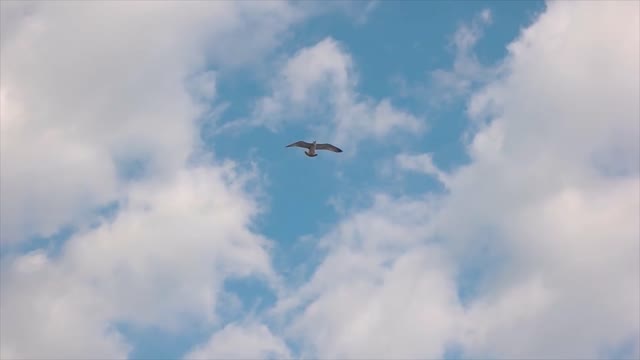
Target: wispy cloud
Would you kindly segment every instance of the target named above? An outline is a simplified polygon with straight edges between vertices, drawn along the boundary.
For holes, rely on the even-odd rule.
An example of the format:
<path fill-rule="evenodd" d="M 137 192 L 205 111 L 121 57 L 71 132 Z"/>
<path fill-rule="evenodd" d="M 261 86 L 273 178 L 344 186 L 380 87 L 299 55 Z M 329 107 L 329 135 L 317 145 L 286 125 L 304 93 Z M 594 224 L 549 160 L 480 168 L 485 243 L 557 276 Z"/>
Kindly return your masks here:
<path fill-rule="evenodd" d="M 401 169 L 411 171 L 417 172 L 433 176 L 444 185 L 449 187 L 449 175 L 438 168 L 433 162 L 432 155 L 430 154 L 398 154 L 395 158 L 396 165 Z"/>

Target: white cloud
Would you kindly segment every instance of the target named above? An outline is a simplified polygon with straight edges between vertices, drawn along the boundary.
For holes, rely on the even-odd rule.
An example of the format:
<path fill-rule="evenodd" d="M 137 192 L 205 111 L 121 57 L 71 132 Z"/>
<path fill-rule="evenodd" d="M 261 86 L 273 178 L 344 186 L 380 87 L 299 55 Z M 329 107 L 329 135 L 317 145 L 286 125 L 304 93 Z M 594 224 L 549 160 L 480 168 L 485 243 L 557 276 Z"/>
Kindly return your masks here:
<path fill-rule="evenodd" d="M 277 42 L 277 36 L 302 17 L 300 10 L 281 2 L 259 2 L 252 5 L 244 2 L 179 3 L 165 2 L 152 6 L 144 2 L 128 4 L 114 2 L 92 3 L 63 2 L 17 3 L 2 1 L 2 52 L 0 95 L 1 99 L 2 206 L 2 242 L 16 241 L 35 234 L 50 235 L 63 224 L 80 221 L 94 208 L 118 198 L 125 180 L 121 174 L 122 168 L 137 161 L 145 163 L 148 173 L 159 176 L 171 173 L 182 166 L 198 144 L 195 118 L 204 109 L 185 92 L 185 81 L 214 64 L 238 66 L 254 60 Z M 210 101 L 215 82 L 210 76 L 205 88 Z M 232 37 L 234 44 L 225 44 Z"/>
<path fill-rule="evenodd" d="M 468 349 L 474 355 L 492 353 L 502 358 L 530 357 L 541 358 L 592 358 L 605 348 L 619 345 L 627 339 L 638 339 L 640 313 L 638 287 L 640 272 L 638 220 L 640 216 L 640 183 L 637 178 L 620 183 L 613 181 L 604 185 L 583 189 L 569 188 L 516 211 L 509 218 L 510 224 L 501 224 L 505 237 L 501 245 L 510 249 L 512 264 L 507 270 L 512 272 L 491 284 L 495 294 L 486 293 L 471 307 L 469 319 L 480 338 L 470 337 Z"/>
<path fill-rule="evenodd" d="M 342 258 L 338 269 L 354 276 L 344 277 L 320 295 L 293 324 L 291 331 L 304 336 L 314 351 L 314 355 L 321 358 L 369 358 L 376 357 L 401 359 L 422 357 L 431 358 L 441 358 L 444 354 L 442 344 L 452 340 L 459 331 L 459 318 L 462 314 L 462 308 L 456 300 L 456 290 L 447 272 L 435 267 L 431 269 L 426 263 L 438 264 L 438 257 L 431 254 L 431 250 L 418 248 L 396 258 L 388 268 L 371 265 L 374 276 L 372 280 L 356 267 L 349 257 Z"/>
<path fill-rule="evenodd" d="M 396 165 L 401 169 L 411 171 L 418 172 L 433 176 L 444 185 L 448 187 L 449 175 L 438 168 L 433 162 L 432 155 L 430 154 L 398 154 L 395 158 Z"/>
<path fill-rule="evenodd" d="M 423 235 L 430 232 L 419 224 L 433 212 L 420 201 L 406 199 L 399 201 L 379 195 L 371 209 L 348 217 L 338 228 L 318 241 L 330 249 L 329 254 L 313 275 L 312 279 L 299 290 L 282 299 L 274 310 L 274 314 L 294 314 L 294 319 L 287 330 L 287 335 L 303 343 L 307 357 L 332 358 L 414 358 L 419 357 L 438 358 L 443 356 L 444 348 L 440 345 L 451 342 L 461 330 L 463 310 L 457 298 L 451 270 L 451 259 L 436 245 L 429 244 Z"/>
<path fill-rule="evenodd" d="M 295 121 L 306 122 L 306 126 L 318 138 L 328 138 L 320 141 L 332 141 L 338 143 L 342 149 L 354 149 L 357 143 L 365 139 L 375 139 L 380 140 L 395 132 L 414 133 L 424 131 L 425 124 L 409 113 L 396 109 L 387 98 L 377 101 L 356 92 L 357 72 L 352 58 L 338 42 L 331 38 L 326 38 L 313 46 L 301 49 L 286 62 L 274 82 L 272 94 L 258 101 L 251 123 L 255 125 L 264 125 L 276 131 L 283 123 Z M 322 120 L 318 123 L 313 123 L 311 119 L 327 117 L 329 122 Z"/>
<path fill-rule="evenodd" d="M 250 186 L 256 174 L 201 154 L 197 119 L 216 98 L 216 72 L 230 66 L 252 65 L 278 43 L 279 35 L 309 13 L 287 2 L 128 3 L 108 2 L 48 2 L 33 3 L 1 1 L 0 123 L 2 246 L 0 349 L 1 358 L 125 358 L 132 346 L 117 332 L 116 323 L 176 331 L 188 326 L 210 326 L 218 321 L 217 308 L 224 279 L 257 275 L 271 286 L 279 286 L 270 264 L 268 240 L 250 230 L 254 217 L 261 209 Z M 37 250 L 28 254 L 16 254 L 14 244 L 36 234 L 48 235 L 70 223 L 79 230 L 61 245 L 59 255 Z M 115 202 L 120 206 L 111 220 L 98 218 L 90 210 Z M 127 173 L 140 164 L 144 172 L 133 181 Z"/>
<path fill-rule="evenodd" d="M 411 197 L 396 199 L 383 194 L 375 195 L 373 205 L 365 211 L 358 212 L 351 209 L 341 209 L 345 220 L 321 238 L 313 240 L 322 248 L 328 250 L 328 255 L 314 273 L 309 282 L 281 298 L 270 315 L 293 319 L 286 330 L 287 336 L 303 344 L 303 357 L 338 358 L 413 358 L 418 357 L 441 358 L 446 350 L 443 344 L 454 344 L 464 327 L 462 306 L 457 297 L 452 260 L 432 238 L 434 224 L 426 220 L 437 215 L 438 199 L 430 196 L 417 198 Z"/>
<path fill-rule="evenodd" d="M 79 287 L 60 266 L 55 266 L 43 251 L 37 251 L 20 257 L 10 264 L 7 258 L 3 259 L 1 278 L 2 282 L 2 291 L 0 295 L 2 314 L 0 318 L 0 357 L 4 359 L 28 359 L 57 357 L 71 359 L 98 358 L 124 358 L 130 349 L 121 336 L 110 329 L 102 300 L 92 294 L 88 286 Z"/>
<path fill-rule="evenodd" d="M 238 324 L 233 323 L 225 326 L 221 331 L 216 333 L 210 338 L 206 344 L 201 345 L 185 356 L 187 360 L 204 359 L 286 359 L 291 358 L 291 354 L 283 340 L 275 336 L 265 325 L 257 323 Z"/>
<path fill-rule="evenodd" d="M 377 197 L 373 208 L 353 213 L 321 240 L 330 252 L 308 283 L 280 300 L 274 313 L 294 316 L 288 337 L 301 332 L 305 350 L 315 357 L 363 358 L 372 356 L 441 358 L 449 345 L 458 344 L 466 357 L 529 358 L 594 358 L 633 340 L 633 359 L 640 354 L 640 222 L 640 110 L 637 103 L 640 97 L 639 10 L 637 2 L 549 2 L 546 11 L 509 46 L 509 55 L 500 66 L 504 72 L 470 97 L 469 115 L 476 121 L 468 149 L 472 162 L 449 175 L 447 193 L 408 198 Z M 405 158 L 404 167 L 436 172 L 425 158 Z M 455 291 L 472 282 L 476 290 L 464 298 Z"/>
<path fill-rule="evenodd" d="M 74 236 L 66 242 L 59 256 L 48 256 L 41 252 L 3 259 L 1 303 L 3 314 L 0 320 L 2 349 L 2 358 L 39 358 L 54 355 L 64 357 L 121 357 L 126 348 L 116 333 L 106 331 L 117 322 L 144 327 L 151 326 L 177 332 L 187 326 L 208 326 L 217 322 L 217 300 L 226 277 L 257 276 L 275 287 L 278 280 L 271 267 L 267 240 L 247 229 L 259 208 L 244 188 L 248 174 L 240 173 L 229 164 L 221 167 L 202 167 L 181 171 L 174 179 L 132 186 L 115 218 Z"/>

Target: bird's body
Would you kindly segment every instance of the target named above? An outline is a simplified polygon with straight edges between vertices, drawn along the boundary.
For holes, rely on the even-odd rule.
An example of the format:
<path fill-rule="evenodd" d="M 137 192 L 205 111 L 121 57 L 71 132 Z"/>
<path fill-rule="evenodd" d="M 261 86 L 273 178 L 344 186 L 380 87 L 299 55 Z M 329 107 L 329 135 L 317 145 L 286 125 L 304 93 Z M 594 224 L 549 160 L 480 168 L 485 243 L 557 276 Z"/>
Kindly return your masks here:
<path fill-rule="evenodd" d="M 308 147 L 308 151 L 305 151 L 305 154 L 310 157 L 313 157 L 317 156 L 316 151 L 316 147 L 317 145 L 315 141 L 311 144 L 312 145 Z"/>
<path fill-rule="evenodd" d="M 304 153 L 309 157 L 313 157 L 317 156 L 316 150 L 328 150 L 334 152 L 342 152 L 342 150 L 335 146 L 330 144 L 318 144 L 314 140 L 311 144 L 304 141 L 298 141 L 288 145 L 285 147 L 299 147 L 307 149 Z"/>

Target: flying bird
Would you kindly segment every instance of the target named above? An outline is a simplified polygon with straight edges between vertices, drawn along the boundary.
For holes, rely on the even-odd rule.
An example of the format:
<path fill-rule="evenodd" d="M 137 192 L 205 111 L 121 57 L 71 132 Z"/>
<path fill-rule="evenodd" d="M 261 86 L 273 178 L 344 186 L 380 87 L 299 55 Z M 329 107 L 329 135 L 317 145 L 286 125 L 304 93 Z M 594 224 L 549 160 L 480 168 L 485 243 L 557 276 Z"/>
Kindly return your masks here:
<path fill-rule="evenodd" d="M 343 152 L 341 149 L 331 144 L 324 143 L 322 144 L 316 144 L 316 141 L 313 141 L 313 143 L 309 143 L 304 141 L 298 141 L 288 145 L 285 147 L 299 147 L 308 149 L 309 150 L 304 152 L 308 157 L 313 157 L 317 156 L 316 150 L 327 150 L 338 153 Z"/>

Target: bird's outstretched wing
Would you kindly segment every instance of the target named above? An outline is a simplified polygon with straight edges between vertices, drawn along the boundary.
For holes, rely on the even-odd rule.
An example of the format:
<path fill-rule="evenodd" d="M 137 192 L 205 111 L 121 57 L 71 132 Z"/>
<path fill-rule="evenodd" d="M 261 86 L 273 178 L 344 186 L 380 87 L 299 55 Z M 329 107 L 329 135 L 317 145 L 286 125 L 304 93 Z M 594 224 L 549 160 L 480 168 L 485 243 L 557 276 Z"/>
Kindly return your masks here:
<path fill-rule="evenodd" d="M 339 153 L 340 152 L 344 152 L 341 149 L 331 144 L 326 144 L 326 143 L 324 144 L 317 144 L 316 147 L 317 150 L 327 150 Z"/>
<path fill-rule="evenodd" d="M 285 147 L 299 147 L 309 149 L 311 148 L 312 144 L 304 141 L 298 141 L 296 142 L 288 145 Z"/>

